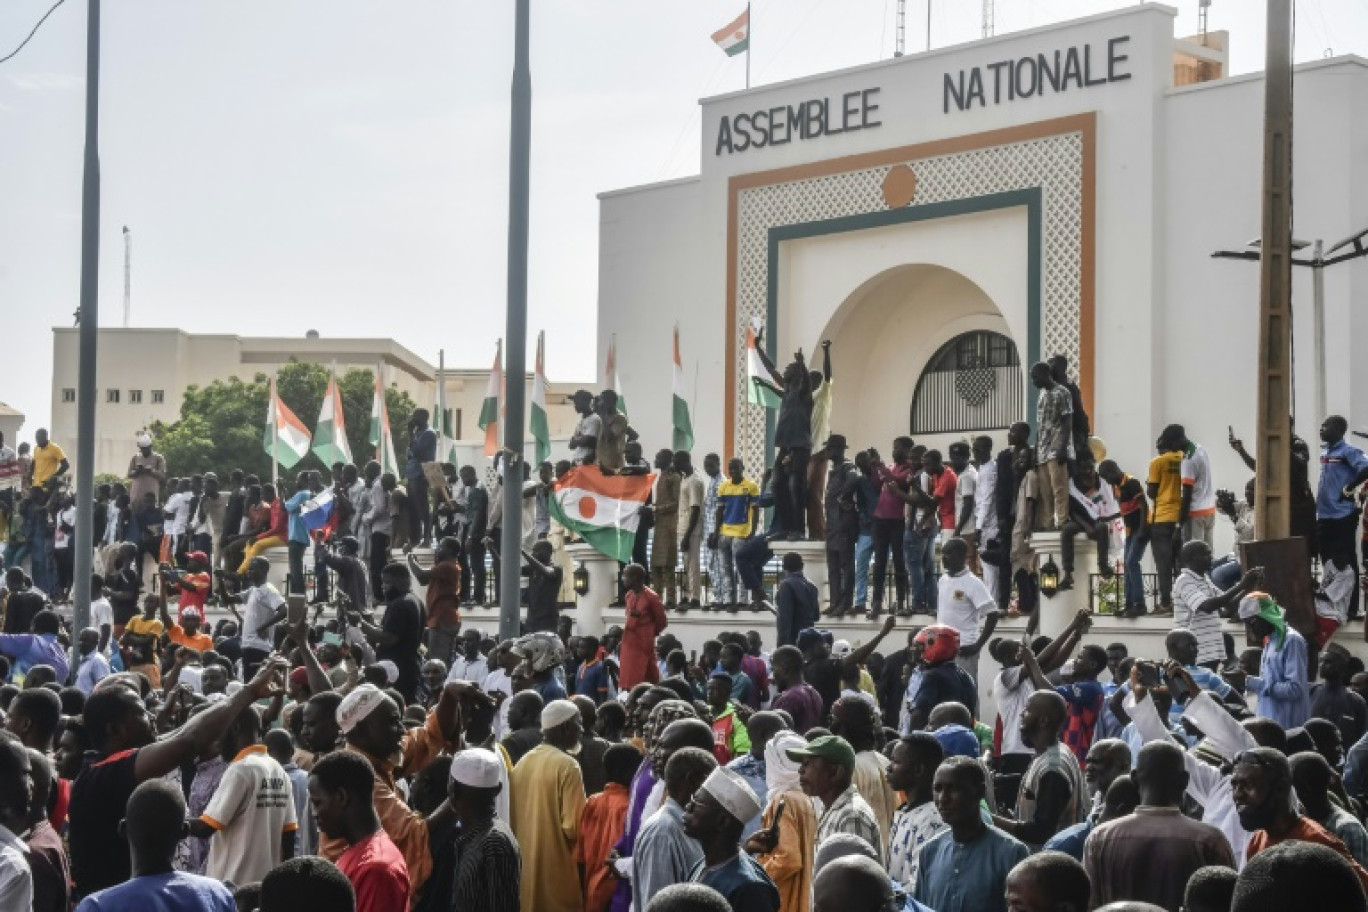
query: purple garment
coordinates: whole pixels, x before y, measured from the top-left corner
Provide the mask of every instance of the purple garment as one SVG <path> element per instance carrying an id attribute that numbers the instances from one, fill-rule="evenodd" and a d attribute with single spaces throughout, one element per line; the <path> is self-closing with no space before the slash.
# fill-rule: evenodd
<path id="1" fill-rule="evenodd" d="M 809 684 L 798 684 L 780 693 L 771 703 L 771 710 L 783 710 L 793 717 L 794 730 L 801 734 L 822 724 L 823 702 L 820 693 Z"/>
<path id="2" fill-rule="evenodd" d="M 644 807 L 656 783 L 652 768 L 651 760 L 648 755 L 643 761 L 634 775 L 630 788 L 628 813 L 624 825 L 624 832 L 614 847 L 622 857 L 631 857 L 636 837 L 640 829 Z M 610 907 L 610 912 L 628 912 L 632 899 L 631 881 L 618 880 Z"/>
<path id="3" fill-rule="evenodd" d="M 198 819 L 207 808 L 221 780 L 228 765 L 221 757 L 216 756 L 211 759 L 198 763 L 187 801 L 187 820 Z M 180 843 L 184 853 L 184 866 L 177 865 L 186 873 L 204 875 L 211 842 L 210 838 L 188 837 Z M 182 852 L 178 850 L 178 861 L 182 856 Z"/>

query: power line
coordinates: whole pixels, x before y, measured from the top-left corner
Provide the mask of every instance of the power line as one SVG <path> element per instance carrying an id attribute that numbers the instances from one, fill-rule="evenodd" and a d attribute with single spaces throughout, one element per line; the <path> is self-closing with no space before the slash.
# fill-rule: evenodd
<path id="1" fill-rule="evenodd" d="M 4 57 L 0 58 L 0 65 L 15 57 L 29 42 L 34 36 L 43 24 L 59 6 L 63 4 L 66 0 L 58 0 L 38 21 L 30 32 L 16 48 L 9 54 Z"/>

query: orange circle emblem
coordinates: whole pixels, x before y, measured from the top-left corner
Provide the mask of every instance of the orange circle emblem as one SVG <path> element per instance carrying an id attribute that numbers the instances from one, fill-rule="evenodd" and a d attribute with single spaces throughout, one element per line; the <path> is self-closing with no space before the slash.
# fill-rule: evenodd
<path id="1" fill-rule="evenodd" d="M 578 502 L 578 508 L 580 515 L 586 519 L 592 519 L 595 515 L 597 511 L 596 501 L 592 497 L 586 496 L 582 496 Z"/>

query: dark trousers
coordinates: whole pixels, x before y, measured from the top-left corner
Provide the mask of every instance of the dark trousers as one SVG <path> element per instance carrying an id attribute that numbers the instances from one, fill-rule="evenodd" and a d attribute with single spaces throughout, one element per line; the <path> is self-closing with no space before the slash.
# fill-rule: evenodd
<path id="1" fill-rule="evenodd" d="M 319 542 L 315 545 L 314 566 L 315 599 L 320 602 L 325 602 L 329 599 L 330 591 L 328 568 L 323 559 L 327 549 Z"/>
<path id="2" fill-rule="evenodd" d="M 1150 525 L 1150 534 L 1151 548 L 1158 578 L 1160 604 L 1169 607 L 1172 603 L 1171 592 L 1174 579 L 1177 554 L 1180 539 L 1176 522 L 1157 522 Z"/>
<path id="3" fill-rule="evenodd" d="M 389 560 L 390 550 L 390 534 L 383 532 L 376 532 L 372 531 L 371 538 L 369 565 L 372 596 L 376 602 L 383 602 L 383 591 L 382 572 Z"/>
<path id="4" fill-rule="evenodd" d="M 1355 584 L 1352 588 L 1348 611 L 1348 616 L 1351 620 L 1359 615 L 1359 586 L 1357 582 L 1359 574 L 1359 566 L 1357 544 L 1359 524 L 1357 515 L 1352 513 L 1348 516 L 1336 519 L 1318 519 L 1316 524 L 1319 555 L 1322 563 L 1332 560 L 1341 565 L 1348 565 L 1354 572 Z"/>
<path id="5" fill-rule="evenodd" d="M 303 559 L 309 544 L 291 540 L 288 544 L 289 594 L 305 595 L 305 576 Z"/>
<path id="6" fill-rule="evenodd" d="M 828 542 L 826 556 L 831 614 L 842 615 L 851 609 L 853 602 L 855 568 L 854 541 L 848 538 L 838 542 Z"/>
<path id="7" fill-rule="evenodd" d="M 811 448 L 792 448 L 787 450 L 790 459 L 785 492 L 776 491 L 777 494 L 785 495 L 789 506 L 790 526 L 787 531 L 800 537 L 806 537 L 806 522 L 808 491 L 808 466 L 811 456 Z"/>
<path id="8" fill-rule="evenodd" d="M 412 509 L 412 517 L 411 540 L 420 545 L 426 543 L 430 533 L 430 486 L 425 476 L 420 475 L 406 479 L 406 487 Z"/>
<path id="9" fill-rule="evenodd" d="M 245 646 L 241 651 L 241 659 L 243 667 L 243 678 L 244 682 L 250 682 L 259 668 L 269 655 L 267 651 Z"/>
<path id="10" fill-rule="evenodd" d="M 735 562 L 741 585 L 748 593 L 763 592 L 763 581 L 764 567 L 774 556 L 767 540 L 763 535 L 755 535 L 735 545 Z"/>
<path id="11" fill-rule="evenodd" d="M 471 581 L 471 596 L 477 604 L 483 604 L 486 600 L 486 578 L 485 555 L 486 550 L 483 542 L 472 535 L 466 546 L 466 554 L 469 566 L 469 574 Z"/>
<path id="12" fill-rule="evenodd" d="M 471 577 L 470 562 L 463 549 L 457 549 L 457 559 L 461 569 L 460 600 L 463 602 L 469 601 L 471 597 Z"/>
<path id="13" fill-rule="evenodd" d="M 908 580 L 903 551 L 903 541 L 904 523 L 902 518 L 877 518 L 873 520 L 874 563 L 873 568 L 873 603 L 876 608 L 884 604 L 885 582 L 890 549 L 893 557 L 897 602 L 905 603 Z"/>
<path id="14" fill-rule="evenodd" d="M 1061 530 L 1061 548 L 1063 567 L 1065 574 L 1073 574 L 1075 559 L 1075 537 L 1084 533 L 1083 526 L 1075 520 L 1071 519 L 1064 524 Z M 1101 534 L 1095 539 L 1091 539 L 1096 542 L 1098 567 L 1099 571 L 1108 564 L 1109 538 L 1104 527 L 1099 523 L 1096 527 Z"/>

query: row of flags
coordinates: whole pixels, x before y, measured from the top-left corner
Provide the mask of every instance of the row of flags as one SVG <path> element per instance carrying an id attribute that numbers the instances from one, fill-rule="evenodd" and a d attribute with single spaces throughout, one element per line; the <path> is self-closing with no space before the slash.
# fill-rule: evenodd
<path id="1" fill-rule="evenodd" d="M 306 426 L 280 398 L 274 375 L 270 380 L 263 448 L 276 464 L 288 470 L 294 467 L 312 450 L 325 466 L 340 462 L 349 464 L 354 462 L 348 439 L 341 396 L 335 372 L 329 378 L 315 430 L 311 436 Z M 398 468 L 382 381 L 377 371 L 368 440 L 375 449 L 375 457 L 385 472 L 397 472 Z M 439 431 L 439 455 L 443 452 Z M 439 384 L 439 396 L 444 395 Z M 449 423 L 446 432 L 449 440 Z"/>

